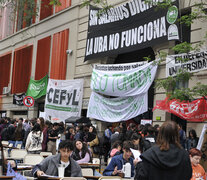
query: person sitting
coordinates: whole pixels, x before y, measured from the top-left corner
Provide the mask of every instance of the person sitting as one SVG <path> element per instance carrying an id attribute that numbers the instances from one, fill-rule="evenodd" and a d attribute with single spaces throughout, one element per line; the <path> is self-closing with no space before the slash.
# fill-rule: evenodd
<path id="1" fill-rule="evenodd" d="M 84 163 L 92 162 L 91 152 L 90 151 L 87 147 L 85 143 L 84 143 L 80 140 L 76 140 L 74 144 L 74 150 L 71 157 L 79 164 Z"/>
<path id="2" fill-rule="evenodd" d="M 115 141 L 112 146 L 112 149 L 110 153 L 110 157 L 114 157 L 115 156 L 121 154 L 122 146 L 122 142 L 120 141 Z"/>
<path id="3" fill-rule="evenodd" d="M 135 176 L 134 175 L 134 166 L 133 162 L 132 153 L 130 149 L 131 148 L 133 148 L 133 146 L 132 142 L 128 141 L 124 141 L 123 146 L 123 153 L 119 155 L 113 157 L 110 162 L 108 166 L 106 168 L 103 173 L 104 176 L 117 176 L 118 174 L 118 173 L 122 172 L 123 166 L 124 165 L 127 163 L 130 163 L 131 167 L 131 177 Z"/>
<path id="4" fill-rule="evenodd" d="M 56 155 L 50 156 L 44 159 L 41 163 L 36 165 L 33 169 L 32 172 L 34 177 L 39 177 L 45 174 L 53 176 L 58 176 L 58 165 L 61 164 L 65 165 L 64 177 L 82 177 L 82 172 L 80 167 L 76 161 L 74 159 L 70 157 L 73 150 L 73 144 L 72 142 L 68 140 L 63 140 L 65 141 L 61 141 L 59 145 L 59 153 Z"/>
<path id="5" fill-rule="evenodd" d="M 203 153 L 199 150 L 195 148 L 192 148 L 189 152 L 191 163 L 193 171 L 191 180 L 198 180 L 196 179 L 202 180 L 206 180 L 206 176 L 204 168 L 199 164 L 202 154 Z"/>

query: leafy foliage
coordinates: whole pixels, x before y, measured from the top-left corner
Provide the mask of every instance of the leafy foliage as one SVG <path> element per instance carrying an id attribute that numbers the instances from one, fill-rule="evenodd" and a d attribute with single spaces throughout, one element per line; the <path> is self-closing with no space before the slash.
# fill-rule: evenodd
<path id="1" fill-rule="evenodd" d="M 0 9 L 1 7 L 1 6 L 8 2 L 12 3 L 13 9 L 13 14 L 9 15 L 11 16 L 10 18 L 14 19 L 15 16 L 17 11 L 19 12 L 23 12 L 24 14 L 24 18 L 23 16 L 25 23 L 26 21 L 26 26 L 29 26 L 31 24 L 31 20 L 37 16 L 39 11 L 39 9 L 36 5 L 36 0 L 0 0 Z M 60 0 L 50 0 L 48 1 L 48 5 L 49 5 L 60 6 L 61 4 Z M 46 6 L 48 7 L 50 6 Z"/>

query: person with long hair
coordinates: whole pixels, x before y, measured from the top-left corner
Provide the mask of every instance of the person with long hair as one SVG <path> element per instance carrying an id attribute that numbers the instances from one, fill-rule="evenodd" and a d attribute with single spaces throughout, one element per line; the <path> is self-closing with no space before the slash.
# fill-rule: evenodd
<path id="1" fill-rule="evenodd" d="M 202 153 L 201 151 L 195 148 L 192 148 L 189 152 L 191 162 L 193 171 L 191 180 L 206 180 L 206 174 L 204 168 L 199 164 L 201 159 Z"/>
<path id="2" fill-rule="evenodd" d="M 193 148 L 196 148 L 198 143 L 199 138 L 198 138 L 195 130 L 193 129 L 192 128 L 189 132 L 189 136 L 186 141 L 186 146 L 185 146 L 187 151 L 188 151 Z"/>
<path id="3" fill-rule="evenodd" d="M 88 137 L 87 141 L 89 146 L 92 153 L 93 158 L 94 157 L 98 157 L 98 155 L 95 149 L 99 144 L 99 140 L 97 134 L 96 128 L 95 127 L 91 125 L 89 128 Z"/>
<path id="4" fill-rule="evenodd" d="M 40 127 L 40 124 L 36 123 L 29 134 L 26 141 L 26 144 L 25 149 L 29 152 L 27 153 L 35 154 L 39 154 L 42 150 L 42 148 L 43 134 Z"/>
<path id="5" fill-rule="evenodd" d="M 40 124 L 41 131 L 43 131 L 45 126 L 45 122 L 43 117 L 39 117 L 37 120 L 37 123 Z"/>
<path id="6" fill-rule="evenodd" d="M 19 122 L 16 129 L 15 130 L 14 134 L 15 136 L 15 146 L 16 148 L 18 144 L 20 144 L 22 149 L 22 146 L 25 134 L 25 131 L 23 127 L 23 123 L 21 122 Z"/>
<path id="7" fill-rule="evenodd" d="M 92 158 L 91 153 L 86 144 L 81 140 L 76 140 L 74 143 L 74 149 L 72 154 L 72 158 L 79 164 L 84 163 L 92 162 Z"/>
<path id="8" fill-rule="evenodd" d="M 190 180 L 192 175 L 192 169 L 190 159 L 187 151 L 183 149 L 179 142 L 179 133 L 178 126 L 175 122 L 171 121 L 166 121 L 161 127 L 159 131 L 156 144 L 142 154 L 141 157 L 142 161 L 138 162 L 136 166 L 136 171 L 135 180 L 186 180 Z"/>

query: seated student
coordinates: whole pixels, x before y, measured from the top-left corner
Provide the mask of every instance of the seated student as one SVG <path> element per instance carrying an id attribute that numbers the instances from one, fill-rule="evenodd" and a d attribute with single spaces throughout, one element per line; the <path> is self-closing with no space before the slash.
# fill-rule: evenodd
<path id="1" fill-rule="evenodd" d="M 73 144 L 71 141 L 67 140 L 60 142 L 59 147 L 59 153 L 56 155 L 50 156 L 44 159 L 41 163 L 36 165 L 33 169 L 32 172 L 35 177 L 40 177 L 40 176 L 45 174 L 53 176 L 58 176 L 58 165 L 60 164 L 64 164 L 66 168 L 65 167 L 64 177 L 82 177 L 82 174 L 81 169 L 77 162 L 72 158 L 70 156 L 73 150 Z"/>
<path id="2" fill-rule="evenodd" d="M 84 163 L 92 162 L 92 158 L 90 150 L 88 148 L 85 143 L 84 143 L 80 140 L 76 140 L 74 144 L 74 150 L 71 157 L 79 164 Z"/>
<path id="3" fill-rule="evenodd" d="M 117 155 L 121 154 L 122 146 L 122 142 L 120 141 L 115 141 L 112 146 L 111 152 L 110 153 L 110 157 L 113 157 Z"/>
<path id="4" fill-rule="evenodd" d="M 123 165 L 124 165 L 129 162 L 131 165 L 131 177 L 135 176 L 134 175 L 134 169 L 133 158 L 130 156 L 132 156 L 132 152 L 131 152 L 130 148 L 133 148 L 133 144 L 129 141 L 124 141 L 123 146 L 123 154 L 118 155 L 113 157 L 109 164 L 106 168 L 103 173 L 104 176 L 117 176 L 118 173 L 122 171 Z"/>
<path id="5" fill-rule="evenodd" d="M 199 150 L 195 148 L 192 148 L 189 152 L 192 168 L 193 171 L 191 180 L 206 180 L 206 176 L 204 168 L 199 164 L 202 154 L 203 153 Z"/>

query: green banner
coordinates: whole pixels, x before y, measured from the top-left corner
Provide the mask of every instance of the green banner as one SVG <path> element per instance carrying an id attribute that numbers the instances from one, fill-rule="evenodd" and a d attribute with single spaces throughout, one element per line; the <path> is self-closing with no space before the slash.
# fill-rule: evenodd
<path id="1" fill-rule="evenodd" d="M 26 96 L 30 96 L 34 98 L 35 99 L 37 99 L 44 95 L 46 95 L 47 86 L 48 82 L 48 75 L 46 75 L 46 76 L 39 80 L 34 80 L 30 79 L 30 80 L 26 94 Z"/>

